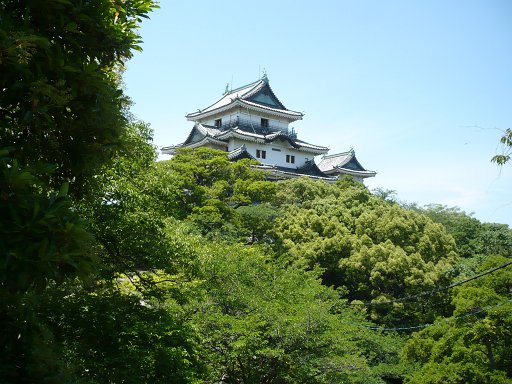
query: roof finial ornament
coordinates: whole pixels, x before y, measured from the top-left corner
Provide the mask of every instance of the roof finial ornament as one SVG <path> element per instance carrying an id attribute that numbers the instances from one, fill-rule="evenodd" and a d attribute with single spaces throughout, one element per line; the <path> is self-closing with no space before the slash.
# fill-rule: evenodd
<path id="1" fill-rule="evenodd" d="M 229 92 L 229 85 L 231 84 L 227 83 L 226 86 L 224 94 L 230 93 Z"/>
<path id="2" fill-rule="evenodd" d="M 261 78 L 263 81 L 268 82 L 268 78 L 267 73 L 265 68 L 263 68 L 263 74 Z"/>

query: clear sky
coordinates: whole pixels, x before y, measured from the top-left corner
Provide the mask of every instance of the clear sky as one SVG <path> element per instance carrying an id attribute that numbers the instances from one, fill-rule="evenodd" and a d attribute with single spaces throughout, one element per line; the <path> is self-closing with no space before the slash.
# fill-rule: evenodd
<path id="1" fill-rule="evenodd" d="M 234 88 L 257 80 L 265 69 L 274 92 L 287 108 L 305 113 L 304 119 L 293 124 L 300 139 L 315 144 L 329 146 L 331 154 L 354 148 L 358 159 L 366 169 L 378 171 L 377 176 L 364 182 L 370 189 L 379 188 L 396 191 L 399 200 L 421 205 L 435 203 L 458 207 L 482 221 L 512 224 L 512 166 L 498 167 L 489 160 L 499 151 L 500 130 L 512 127 L 512 1 L 508 0 L 388 0 L 339 0 L 181 1 L 161 0 L 160 6 L 142 26 L 143 50 L 128 63 L 125 78 L 127 92 L 134 102 L 132 111 L 136 117 L 151 124 L 155 132 L 154 142 L 159 147 L 183 142 L 194 124 L 185 120 L 185 115 L 207 106 L 220 98 L 228 82 Z"/>

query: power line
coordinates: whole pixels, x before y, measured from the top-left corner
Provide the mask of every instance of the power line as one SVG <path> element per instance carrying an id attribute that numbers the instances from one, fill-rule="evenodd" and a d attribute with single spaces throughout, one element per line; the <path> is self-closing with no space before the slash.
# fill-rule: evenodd
<path id="1" fill-rule="evenodd" d="M 360 325 L 360 327 L 371 330 L 380 331 L 405 331 L 422 329 L 430 326 L 439 325 L 451 322 L 455 320 L 471 316 L 500 307 L 512 302 L 512 298 L 506 301 L 495 305 L 482 308 L 453 317 L 444 319 L 444 321 L 440 321 L 432 323 L 424 324 L 416 326 L 404 327 L 388 327 L 370 326 Z"/>
<path id="2" fill-rule="evenodd" d="M 496 271 L 507 267 L 512 264 L 512 260 L 499 266 L 488 270 L 473 276 L 467 279 L 456 282 L 444 287 L 438 288 L 432 290 L 421 292 L 417 294 L 406 296 L 392 300 L 385 301 L 379 302 L 366 302 L 358 303 L 351 302 L 344 305 L 359 306 L 367 306 L 386 305 L 401 302 L 410 301 L 419 297 L 429 295 L 450 289 L 455 287 L 477 279 L 492 273 Z"/>

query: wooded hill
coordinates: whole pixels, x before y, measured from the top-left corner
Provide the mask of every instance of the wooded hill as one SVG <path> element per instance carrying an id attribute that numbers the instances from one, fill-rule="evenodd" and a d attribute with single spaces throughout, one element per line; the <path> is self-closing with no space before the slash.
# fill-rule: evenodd
<path id="1" fill-rule="evenodd" d="M 137 24 L 155 5 L 150 1 L 100 1 L 88 3 L 61 0 L 37 2 L 0 1 L 0 113 L 0 214 L 2 263 L 0 271 L 1 383 L 487 383 L 512 382 L 512 266 L 512 232 L 506 225 L 482 223 L 456 208 L 435 205 L 424 207 L 402 204 L 388 191 L 369 192 L 364 186 L 346 179 L 330 184 L 305 178 L 271 183 L 246 160 L 230 163 L 224 153 L 207 149 L 183 150 L 170 161 L 157 162 L 149 125 L 135 121 L 128 114 L 129 103 L 122 91 L 119 67 L 138 45 Z"/>
<path id="2" fill-rule="evenodd" d="M 223 152 L 206 149 L 185 150 L 171 160 L 157 163 L 146 124 L 129 123 L 122 138 L 126 148 L 98 173 L 86 198 L 59 208 L 79 217 L 80 222 L 64 224 L 71 234 L 54 223 L 60 213 L 51 211 L 54 205 L 64 203 L 65 196 L 56 196 L 48 208 L 42 206 L 34 221 L 28 221 L 31 243 L 18 244 L 22 222 L 9 230 L 6 246 L 13 258 L 7 263 L 4 295 L 11 297 L 3 323 L 5 352 L 2 363 L 3 382 L 35 381 L 42 377 L 49 382 L 127 383 L 148 382 L 305 383 L 503 383 L 510 382 L 512 323 L 510 296 L 512 233 L 506 225 L 484 224 L 456 209 L 437 206 L 422 208 L 401 206 L 384 193 L 372 194 L 361 184 L 345 180 L 332 184 L 306 178 L 277 182 L 265 181 L 264 173 L 251 169 L 249 161 L 230 163 Z M 44 242 L 50 230 L 61 234 L 60 242 L 69 241 L 64 246 Z M 88 256 L 80 264 L 72 262 L 78 251 Z M 9 188 L 19 188 L 14 175 L 10 175 Z M 37 251 L 37 258 L 25 256 L 28 247 Z M 73 272 L 60 269 L 66 262 L 73 263 Z"/>

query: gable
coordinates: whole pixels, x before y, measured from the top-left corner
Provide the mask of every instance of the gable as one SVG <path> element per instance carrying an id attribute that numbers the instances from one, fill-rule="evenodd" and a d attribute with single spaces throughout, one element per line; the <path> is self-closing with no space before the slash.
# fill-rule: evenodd
<path id="1" fill-rule="evenodd" d="M 187 138 L 183 144 L 190 144 L 198 142 L 202 140 L 205 136 L 206 135 L 202 133 L 195 127 L 194 127 Z"/>
<path id="2" fill-rule="evenodd" d="M 246 99 L 250 101 L 267 106 L 274 108 L 286 110 L 284 106 L 277 98 L 273 93 L 267 83 L 265 86 L 253 95 Z"/>
<path id="3" fill-rule="evenodd" d="M 341 167 L 347 169 L 348 169 L 356 171 L 365 171 L 365 170 L 357 160 L 355 157 L 352 157 L 352 159 Z"/>
<path id="4" fill-rule="evenodd" d="M 288 135 L 280 133 L 275 133 L 277 134 L 272 134 L 265 136 L 265 142 L 268 143 L 277 142 L 285 147 L 292 148 L 299 148 L 299 145 L 296 144 L 294 140 L 289 137 Z"/>

